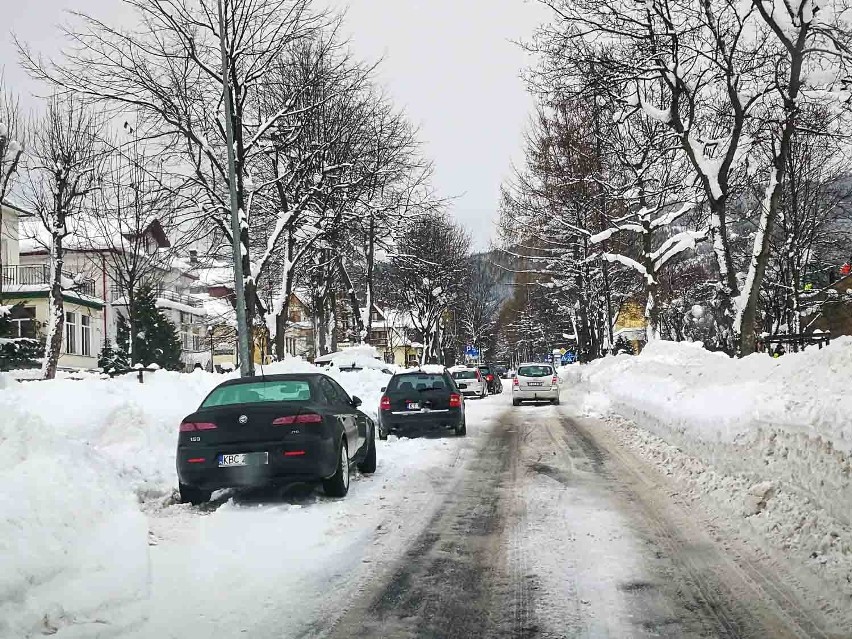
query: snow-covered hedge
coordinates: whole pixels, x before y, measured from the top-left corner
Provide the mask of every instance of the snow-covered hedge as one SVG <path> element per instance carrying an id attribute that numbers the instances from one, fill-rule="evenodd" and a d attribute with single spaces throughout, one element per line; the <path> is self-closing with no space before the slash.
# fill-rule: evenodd
<path id="1" fill-rule="evenodd" d="M 64 625 L 97 618 L 105 610 L 146 597 L 148 585 L 148 522 L 142 511 L 143 503 L 166 499 L 176 487 L 174 456 L 180 419 L 195 409 L 206 394 L 228 377 L 199 371 L 189 374 L 158 371 L 139 384 L 134 374 L 110 380 L 92 376 L 81 379 L 17 382 L 9 374 L 0 374 L 0 550 L 0 637 L 21 637 L 40 634 Z M 333 367 L 327 371 L 349 392 L 363 399 L 363 410 L 375 417 L 381 393 L 390 376 L 375 369 L 344 373 Z M 292 360 L 264 367 L 264 374 L 318 370 L 308 363 Z"/>

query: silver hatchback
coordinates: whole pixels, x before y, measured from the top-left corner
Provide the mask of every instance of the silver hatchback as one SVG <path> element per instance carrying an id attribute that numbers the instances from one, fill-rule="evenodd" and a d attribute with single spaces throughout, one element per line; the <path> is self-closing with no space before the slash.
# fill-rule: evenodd
<path id="1" fill-rule="evenodd" d="M 487 383 L 478 368 L 472 367 L 459 366 L 453 368 L 449 371 L 460 391 L 463 395 L 484 398 L 489 394 Z"/>
<path id="2" fill-rule="evenodd" d="M 559 378 L 552 366 L 548 364 L 538 363 L 524 363 L 519 366 L 513 380 L 512 393 L 513 406 L 519 406 L 522 401 L 546 400 L 557 406 L 560 402 L 560 395 Z"/>

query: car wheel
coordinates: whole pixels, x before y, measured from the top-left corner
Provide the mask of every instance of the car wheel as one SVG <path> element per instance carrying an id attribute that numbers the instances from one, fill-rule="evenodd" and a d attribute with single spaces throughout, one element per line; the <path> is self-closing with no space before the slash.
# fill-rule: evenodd
<path id="1" fill-rule="evenodd" d="M 375 432 L 373 431 L 369 441 L 367 451 L 364 460 L 358 464 L 358 469 L 361 473 L 368 474 L 374 473 L 376 469 L 376 455 Z"/>
<path id="2" fill-rule="evenodd" d="M 350 479 L 349 474 L 349 462 L 348 447 L 345 439 L 341 439 L 340 452 L 336 471 L 334 475 L 327 479 L 323 480 L 323 488 L 326 495 L 332 497 L 345 497 L 348 492 Z"/>
<path id="3" fill-rule="evenodd" d="M 553 399 L 551 403 L 554 405 L 560 405 L 560 400 L 558 396 L 557 398 Z"/>
<path id="4" fill-rule="evenodd" d="M 454 429 L 455 435 L 461 437 L 466 436 L 466 421 L 463 417 L 461 424 Z"/>
<path id="5" fill-rule="evenodd" d="M 378 435 L 380 440 L 385 442 L 388 438 L 388 433 L 379 428 Z"/>
<path id="6" fill-rule="evenodd" d="M 189 503 L 193 505 L 199 505 L 208 502 L 210 499 L 212 491 L 208 491 L 181 484 L 179 484 L 180 499 L 181 503 Z"/>
<path id="7" fill-rule="evenodd" d="M 521 402 L 519 401 L 521 400 L 513 399 L 512 404 L 513 402 L 513 406 L 520 406 Z"/>

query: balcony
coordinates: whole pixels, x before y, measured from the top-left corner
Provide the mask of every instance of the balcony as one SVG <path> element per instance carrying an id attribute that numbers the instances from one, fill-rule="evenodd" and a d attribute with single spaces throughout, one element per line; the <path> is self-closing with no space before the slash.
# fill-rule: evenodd
<path id="1" fill-rule="evenodd" d="M 194 308 L 203 308 L 203 303 L 192 295 L 180 293 L 160 287 L 156 287 L 154 293 L 156 298 L 172 301 L 178 303 Z M 123 291 L 116 287 L 112 287 L 110 293 L 112 303 L 120 302 L 126 305 L 126 296 Z"/>
<path id="2" fill-rule="evenodd" d="M 46 264 L 38 264 L 34 265 L 15 265 L 2 267 L 2 281 L 3 289 L 9 292 L 14 292 L 17 287 L 30 287 L 34 290 L 48 290 L 51 280 L 50 266 Z M 74 282 L 73 286 L 67 286 L 62 289 L 68 292 L 75 292 L 95 297 L 95 284 L 93 279 L 85 278 Z M 69 272 L 63 271 L 63 279 L 74 281 L 75 276 Z"/>

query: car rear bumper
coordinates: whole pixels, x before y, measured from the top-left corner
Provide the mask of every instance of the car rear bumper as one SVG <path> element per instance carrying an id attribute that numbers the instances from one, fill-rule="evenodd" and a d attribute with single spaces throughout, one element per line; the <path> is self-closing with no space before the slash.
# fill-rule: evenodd
<path id="1" fill-rule="evenodd" d="M 544 387 L 540 389 L 521 389 L 513 388 L 512 396 L 513 400 L 553 400 L 559 398 L 559 388 Z"/>
<path id="2" fill-rule="evenodd" d="M 380 412 L 379 421 L 380 430 L 385 434 L 395 433 L 401 435 L 421 431 L 425 431 L 442 428 L 455 428 L 462 422 L 463 414 L 460 409 L 449 409 L 445 412 L 439 411 L 432 411 L 427 413 L 413 412 L 408 413 L 387 411 Z"/>
<path id="3" fill-rule="evenodd" d="M 249 487 L 293 481 L 316 481 L 333 475 L 338 465 L 338 453 L 335 439 L 317 438 L 297 443 L 272 442 L 208 446 L 179 446 L 177 450 L 177 474 L 181 484 L 207 490 L 231 487 Z M 219 468 L 219 454 L 249 453 L 268 452 L 268 464 Z M 202 460 L 190 463 L 189 459 Z M 305 454 L 295 454 L 301 451 Z"/>

